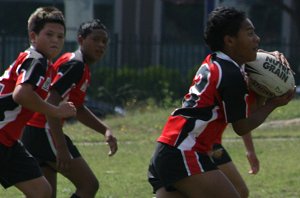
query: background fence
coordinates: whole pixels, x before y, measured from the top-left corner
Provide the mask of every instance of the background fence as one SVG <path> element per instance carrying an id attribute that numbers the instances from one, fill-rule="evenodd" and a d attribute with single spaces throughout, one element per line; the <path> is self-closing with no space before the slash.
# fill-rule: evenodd
<path id="1" fill-rule="evenodd" d="M 142 98 L 153 96 L 159 101 L 165 99 L 166 97 L 177 98 L 181 97 L 187 89 L 191 81 L 192 76 L 201 62 L 208 52 L 208 50 L 203 43 L 178 43 L 173 40 L 161 39 L 160 43 L 156 38 L 151 37 L 140 39 L 133 35 L 123 39 L 119 39 L 118 35 L 113 35 L 110 40 L 109 47 L 106 54 L 101 61 L 91 66 L 92 76 L 92 83 L 89 95 L 95 98 L 103 97 L 103 91 L 108 94 L 111 101 L 112 98 L 123 97 L 127 94 L 131 95 L 130 98 L 137 98 L 143 95 Z M 29 47 L 27 37 L 19 37 L 2 34 L 0 38 L 0 53 L 1 73 L 15 60 L 18 53 Z M 299 46 L 285 44 L 273 43 L 271 44 L 265 44 L 262 48 L 268 50 L 277 49 L 282 52 L 286 52 L 288 50 L 299 51 Z M 76 42 L 66 42 L 62 53 L 68 51 L 73 51 L 78 47 Z M 300 57 L 297 56 L 292 59 L 292 65 L 298 65 Z M 292 68 L 297 72 L 296 79 L 298 84 L 298 68 Z M 115 103 L 121 103 L 117 99 Z M 133 95 L 140 95 L 135 97 Z"/>
<path id="2" fill-rule="evenodd" d="M 117 67 L 127 66 L 135 68 L 142 68 L 153 65 L 159 65 L 185 72 L 190 68 L 199 63 L 203 58 L 207 52 L 207 49 L 203 46 L 205 45 L 200 43 L 192 44 L 177 44 L 176 41 L 165 41 L 159 42 L 154 38 L 150 38 L 138 39 L 133 36 L 128 37 L 124 39 L 119 39 L 117 35 L 111 37 L 109 47 L 106 54 L 103 59 L 96 64 L 96 66 L 102 66 Z M 29 47 L 28 46 L 28 39 L 24 37 L 11 36 L 3 34 L 0 37 L 0 61 L 1 65 L 0 68 L 1 72 L 10 64 L 14 61 L 19 52 Z M 77 48 L 77 44 L 74 42 L 66 42 L 63 51 L 72 51 Z"/>

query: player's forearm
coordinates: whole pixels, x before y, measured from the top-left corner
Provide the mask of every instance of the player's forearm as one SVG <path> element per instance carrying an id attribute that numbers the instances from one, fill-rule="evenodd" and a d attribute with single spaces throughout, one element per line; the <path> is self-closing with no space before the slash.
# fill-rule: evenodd
<path id="1" fill-rule="evenodd" d="M 13 93 L 13 100 L 22 106 L 32 111 L 41 113 L 46 115 L 50 115 L 56 117 L 57 117 L 59 113 L 57 107 L 46 102 L 38 95 L 34 92 L 32 86 L 29 84 L 21 84 L 16 87 Z"/>
<path id="2" fill-rule="evenodd" d="M 265 105 L 258 110 L 253 113 L 247 118 L 240 120 L 232 124 L 234 131 L 239 135 L 244 135 L 256 128 L 263 123 L 268 116 L 276 107 L 275 105 L 269 104 L 270 105 Z"/>
<path id="3" fill-rule="evenodd" d="M 248 133 L 242 136 L 243 141 L 246 148 L 247 153 L 255 153 L 255 149 L 254 146 L 251 132 Z"/>
<path id="4" fill-rule="evenodd" d="M 90 128 L 104 135 L 106 131 L 108 128 L 108 126 L 104 124 L 101 120 L 90 111 L 87 107 L 83 105 L 77 109 L 77 118 L 81 123 Z"/>

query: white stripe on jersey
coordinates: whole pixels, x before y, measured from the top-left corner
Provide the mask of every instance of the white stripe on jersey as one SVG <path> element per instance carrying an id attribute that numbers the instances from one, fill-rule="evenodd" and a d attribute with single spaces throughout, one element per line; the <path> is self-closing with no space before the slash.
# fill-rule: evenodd
<path id="1" fill-rule="evenodd" d="M 226 109 L 226 105 L 224 101 L 222 101 L 223 106 L 224 110 L 224 115 L 226 123 L 228 123 L 227 115 L 226 111 L 227 113 Z"/>
<path id="2" fill-rule="evenodd" d="M 222 76 L 222 71 L 221 67 L 218 62 L 214 61 L 213 63 L 218 67 L 219 74 L 218 81 L 216 87 L 217 88 L 218 88 L 221 82 Z"/>
<path id="3" fill-rule="evenodd" d="M 186 171 L 187 171 L 189 177 L 191 175 L 191 171 L 189 166 L 188 165 L 187 160 L 185 154 L 185 152 L 181 150 L 181 155 L 182 155 L 185 166 Z M 200 162 L 199 161 L 199 157 L 196 152 L 193 152 L 193 154 L 194 154 L 198 165 L 201 170 L 201 172 L 205 172 Z"/>
<path id="4" fill-rule="evenodd" d="M 18 116 L 22 109 L 22 106 L 18 105 L 20 106 L 17 106 L 14 110 L 8 111 L 7 109 L 4 113 L 4 120 L 0 121 L 0 129 L 1 129 L 7 125 L 5 124 L 7 124 L 15 120 Z"/>
<path id="5" fill-rule="evenodd" d="M 48 123 L 46 123 L 45 128 L 46 135 L 50 146 L 52 151 L 55 156 L 57 156 L 57 150 L 55 146 L 55 144 L 51 135 L 50 127 L 49 127 Z M 74 158 L 70 152 L 69 153 L 71 157 L 72 160 Z"/>
<path id="6" fill-rule="evenodd" d="M 217 110 L 220 108 L 217 106 L 212 109 L 212 116 L 210 120 L 206 121 L 205 121 L 198 119 L 195 121 L 195 125 L 193 129 L 188 134 L 188 135 L 177 148 L 181 150 L 191 150 L 192 148 L 196 143 L 196 139 L 199 135 L 204 132 L 206 128 L 209 123 L 217 119 L 218 115 Z"/>
<path id="7" fill-rule="evenodd" d="M 185 152 L 181 150 L 181 152 L 185 166 L 188 176 L 192 175 L 191 174 L 189 168 L 187 164 L 186 158 L 184 153 Z"/>
<path id="8" fill-rule="evenodd" d="M 47 124 L 46 124 L 45 128 L 45 132 L 50 146 L 52 151 L 53 152 L 56 157 L 57 155 L 57 151 L 55 147 L 55 145 L 52 138 L 50 130 Z"/>

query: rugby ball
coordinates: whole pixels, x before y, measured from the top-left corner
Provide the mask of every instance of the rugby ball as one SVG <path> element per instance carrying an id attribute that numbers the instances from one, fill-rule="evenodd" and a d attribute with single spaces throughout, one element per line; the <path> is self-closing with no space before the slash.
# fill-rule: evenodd
<path id="1" fill-rule="evenodd" d="M 257 52 L 257 56 L 255 61 L 249 62 L 245 64 L 245 69 L 249 79 L 249 86 L 253 91 L 262 96 L 269 98 L 285 94 L 289 90 L 295 88 L 295 81 L 293 73 L 288 67 L 284 65 L 279 61 L 273 55 L 263 52 Z"/>

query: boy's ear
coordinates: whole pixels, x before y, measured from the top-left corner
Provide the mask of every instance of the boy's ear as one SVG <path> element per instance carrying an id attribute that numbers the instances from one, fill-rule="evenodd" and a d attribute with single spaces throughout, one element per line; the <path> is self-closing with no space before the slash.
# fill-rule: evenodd
<path id="1" fill-rule="evenodd" d="M 80 34 L 77 38 L 77 40 L 79 44 L 80 45 L 81 45 L 84 39 Z"/>
<path id="2" fill-rule="evenodd" d="M 225 46 L 227 46 L 231 47 L 234 43 L 235 40 L 233 39 L 235 38 L 228 35 L 227 34 L 224 38 L 224 42 Z"/>
<path id="3" fill-rule="evenodd" d="M 29 40 L 31 44 L 34 44 L 36 39 L 36 33 L 34 31 L 30 31 L 32 32 L 29 32 Z"/>

